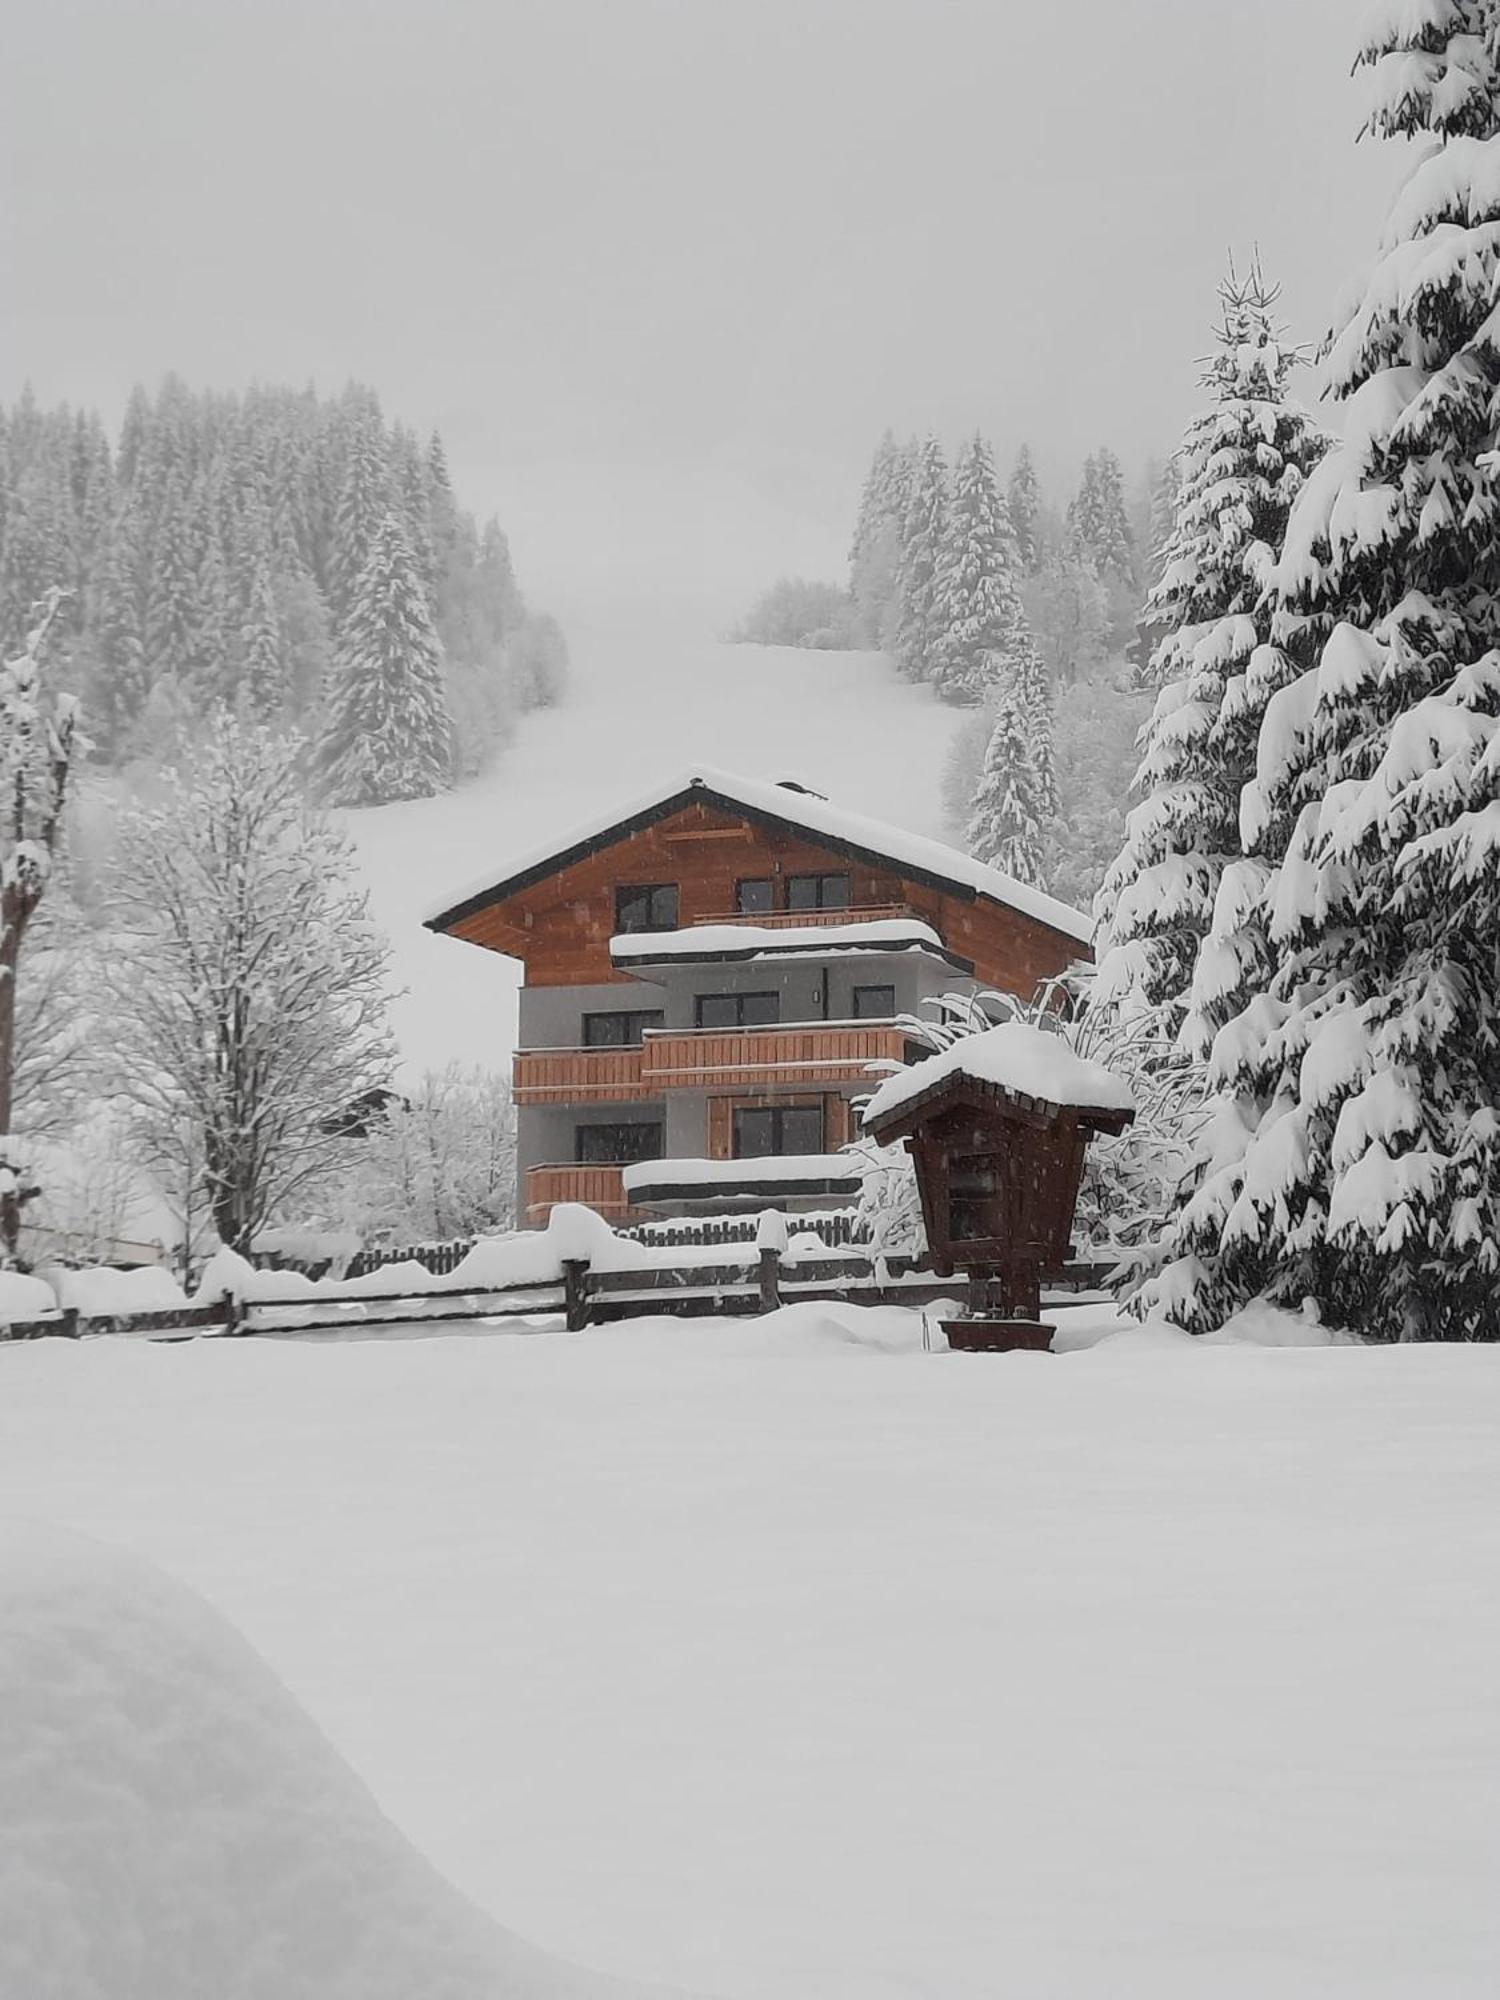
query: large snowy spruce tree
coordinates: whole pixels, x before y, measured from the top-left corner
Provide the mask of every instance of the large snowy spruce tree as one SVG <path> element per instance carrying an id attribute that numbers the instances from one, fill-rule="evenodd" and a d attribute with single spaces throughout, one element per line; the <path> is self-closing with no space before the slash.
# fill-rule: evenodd
<path id="1" fill-rule="evenodd" d="M 1133 785 L 1141 800 L 1127 819 L 1125 843 L 1097 897 L 1095 1005 L 1113 1006 L 1126 1018 L 1153 1016 L 1152 1030 L 1169 1043 L 1183 1026 L 1200 945 L 1209 932 L 1221 881 L 1229 868 L 1262 880 L 1257 864 L 1242 860 L 1239 832 L 1239 795 L 1254 773 L 1255 743 L 1265 692 L 1292 672 L 1266 651 L 1271 639 L 1270 584 L 1292 503 L 1327 445 L 1320 429 L 1286 390 L 1297 355 L 1285 345 L 1274 320 L 1275 292 L 1256 269 L 1223 283 L 1215 349 L 1201 377 L 1208 403 L 1189 425 L 1176 457 L 1175 514 L 1162 551 L 1162 574 L 1147 603 L 1145 620 L 1161 634 L 1147 669 L 1158 700 L 1140 738 L 1142 757 Z M 1222 951 L 1214 968 L 1237 989 L 1270 973 L 1265 962 L 1222 964 Z M 1205 1055 L 1224 995 L 1204 996 L 1194 1044 Z"/>
<path id="2" fill-rule="evenodd" d="M 996 482 L 992 456 L 983 438 L 977 433 L 957 459 L 932 588 L 928 676 L 941 698 L 966 707 L 982 703 L 991 690 L 997 655 L 1006 647 L 1022 616 L 1013 573 L 1015 557 L 1007 507 Z"/>
<path id="3" fill-rule="evenodd" d="M 1280 962 L 1268 988 L 1222 1029 L 1213 1048 L 1218 1100 L 1213 1149 L 1156 1299 L 1194 1325 L 1213 1325 L 1257 1293 L 1291 1304 L 1310 1298 L 1328 1319 L 1383 1338 L 1500 1337 L 1500 654 L 1500 487 L 1492 466 L 1500 372 L 1500 100 L 1495 63 L 1500 27 L 1497 0 L 1407 0 L 1383 7 L 1359 59 L 1375 73 L 1374 133 L 1418 141 L 1416 160 L 1394 201 L 1374 269 L 1327 353 L 1328 386 L 1345 404 L 1344 440 L 1313 473 L 1293 510 L 1276 581 L 1286 630 L 1321 620 L 1314 666 L 1269 698 L 1242 818 L 1247 842 L 1273 862 L 1257 912 Z"/>
<path id="4" fill-rule="evenodd" d="M 368 559 L 350 598 L 331 680 L 327 715 L 317 756 L 324 794 L 329 804 L 360 806 L 431 796 L 452 782 L 452 729 L 444 684 L 442 655 L 416 558 L 400 519 L 389 513 L 380 525 Z"/>

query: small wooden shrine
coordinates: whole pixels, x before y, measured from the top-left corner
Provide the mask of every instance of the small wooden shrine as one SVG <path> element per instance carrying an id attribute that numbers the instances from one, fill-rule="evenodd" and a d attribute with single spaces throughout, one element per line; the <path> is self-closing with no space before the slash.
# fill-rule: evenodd
<path id="1" fill-rule="evenodd" d="M 1060 1036 L 1024 1023 L 1009 1023 L 960 1039 L 949 1048 L 886 1079 L 864 1110 L 864 1129 L 881 1145 L 904 1140 L 913 1159 L 933 1266 L 941 1278 L 963 1269 L 969 1276 L 971 1316 L 943 1324 L 951 1347 L 985 1350 L 1049 1347 L 1054 1328 L 1040 1320 L 1040 1284 L 1065 1266 L 1087 1144 L 1096 1133 L 1118 1134 L 1135 1118 L 1129 1090 L 1113 1073 L 1077 1057 Z"/>

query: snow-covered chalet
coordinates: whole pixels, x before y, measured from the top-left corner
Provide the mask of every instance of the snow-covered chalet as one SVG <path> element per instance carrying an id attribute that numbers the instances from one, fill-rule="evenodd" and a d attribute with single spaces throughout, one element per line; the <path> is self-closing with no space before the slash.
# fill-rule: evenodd
<path id="1" fill-rule="evenodd" d="M 513 1084 L 518 1126 L 519 1216 L 539 1226 L 558 1202 L 583 1202 L 615 1223 L 770 1204 L 796 1210 L 851 1201 L 859 1174 L 841 1148 L 852 1135 L 851 1100 L 872 1090 L 871 1063 L 907 1054 L 899 1018 L 933 995 L 982 985 L 1024 995 L 1087 952 L 1091 924 L 1080 912 L 944 845 L 842 810 L 801 786 L 752 781 L 704 768 L 591 826 L 426 920 L 429 928 L 524 962 Z"/>

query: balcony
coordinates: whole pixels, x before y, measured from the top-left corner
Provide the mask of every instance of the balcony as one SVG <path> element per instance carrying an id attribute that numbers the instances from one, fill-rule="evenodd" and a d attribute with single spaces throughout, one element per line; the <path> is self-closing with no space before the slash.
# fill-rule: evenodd
<path id="1" fill-rule="evenodd" d="M 525 1188 L 525 1224 L 536 1227 L 545 1225 L 552 1207 L 560 1203 L 582 1203 L 615 1225 L 636 1219 L 622 1185 L 622 1165 L 540 1165 L 527 1170 Z"/>
<path id="2" fill-rule="evenodd" d="M 852 1203 L 858 1198 L 863 1180 L 862 1162 L 848 1153 L 728 1159 L 677 1158 L 635 1163 L 623 1169 L 623 1187 L 629 1198 L 642 1207 L 679 1210 L 798 1205 L 814 1201 Z"/>
<path id="3" fill-rule="evenodd" d="M 890 1022 L 841 1022 L 726 1030 L 651 1030 L 646 1033 L 639 1071 L 641 1096 L 652 1097 L 664 1090 L 694 1088 L 821 1086 L 867 1081 L 867 1065 L 880 1060 L 904 1060 L 907 1032 Z"/>
<path id="4" fill-rule="evenodd" d="M 931 923 L 905 905 L 871 905 L 863 908 L 709 915 L 674 930 L 623 933 L 610 939 L 610 957 L 616 968 L 655 978 L 658 968 L 671 965 L 722 964 L 796 957 L 831 961 L 850 954 L 862 956 L 919 954 L 939 959 L 963 975 L 973 974 L 973 963 L 950 950 Z"/>
<path id="5" fill-rule="evenodd" d="M 636 1101 L 651 1094 L 642 1081 L 643 1048 L 633 1047 L 517 1050 L 514 1057 L 512 1089 L 515 1104 L 524 1105 Z"/>

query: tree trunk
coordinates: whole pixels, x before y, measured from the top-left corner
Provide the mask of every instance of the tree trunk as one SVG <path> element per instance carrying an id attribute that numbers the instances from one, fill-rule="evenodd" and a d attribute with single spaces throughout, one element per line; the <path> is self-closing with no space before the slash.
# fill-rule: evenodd
<path id="1" fill-rule="evenodd" d="M 0 907 L 0 1137 L 10 1132 L 14 1108 L 16 985 L 21 937 L 20 913 L 10 909 L 8 897 Z"/>

